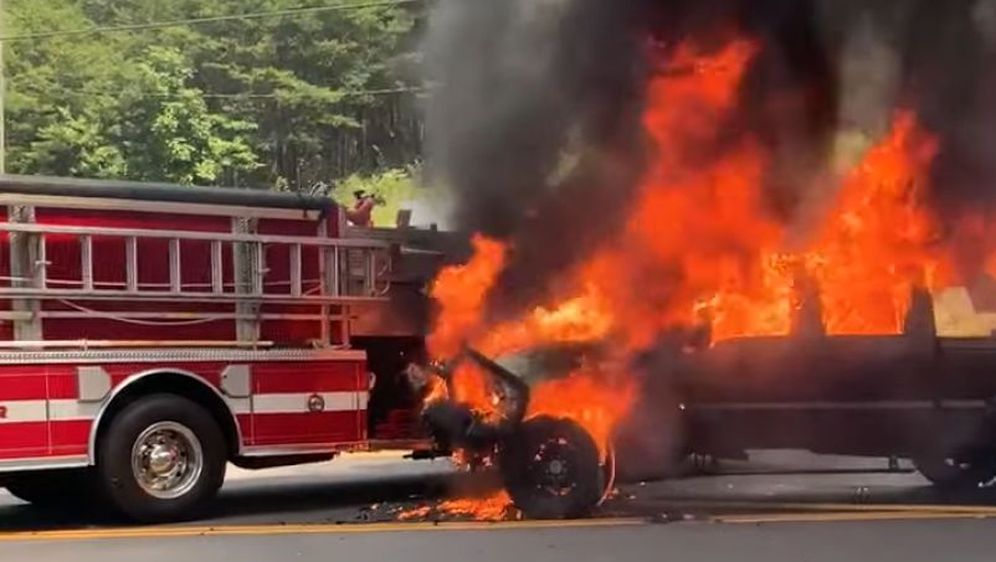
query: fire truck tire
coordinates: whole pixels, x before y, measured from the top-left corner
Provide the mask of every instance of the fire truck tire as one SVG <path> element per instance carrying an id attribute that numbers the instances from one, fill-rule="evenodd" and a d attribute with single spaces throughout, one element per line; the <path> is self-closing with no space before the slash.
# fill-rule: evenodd
<path id="1" fill-rule="evenodd" d="M 57 508 L 72 507 L 88 498 L 92 482 L 89 478 L 89 472 L 82 470 L 74 470 L 63 472 L 52 473 L 46 472 L 30 473 L 17 476 L 3 484 L 9 493 L 17 498 L 36 506 L 46 508 Z"/>
<path id="2" fill-rule="evenodd" d="M 143 398 L 128 405 L 114 417 L 98 445 L 97 474 L 102 490 L 114 508 L 132 520 L 149 523 L 181 520 L 195 517 L 216 494 L 223 481 L 226 467 L 226 446 L 222 432 L 210 414 L 198 404 L 179 396 L 168 394 L 158 394 Z"/>
<path id="3" fill-rule="evenodd" d="M 502 447 L 500 466 L 504 485 L 515 504 L 525 517 L 535 519 L 559 519 L 585 516 L 598 505 L 603 495 L 605 472 L 601 464 L 598 447 L 589 434 L 579 425 L 569 420 L 541 417 L 524 422 Z"/>

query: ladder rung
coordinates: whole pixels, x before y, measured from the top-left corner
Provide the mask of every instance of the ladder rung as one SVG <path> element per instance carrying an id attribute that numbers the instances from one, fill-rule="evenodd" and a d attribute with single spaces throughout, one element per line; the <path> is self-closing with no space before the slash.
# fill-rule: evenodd
<path id="1" fill-rule="evenodd" d="M 251 272 L 252 278 L 252 293 L 256 295 L 264 294 L 264 278 L 266 274 L 265 253 L 265 249 L 262 243 L 252 243 L 253 261 L 253 268 Z"/>
<path id="2" fill-rule="evenodd" d="M 93 266 L 93 240 L 91 235 L 82 235 L 80 238 L 81 264 L 81 278 L 83 290 L 91 291 L 94 289 Z"/>
<path id="3" fill-rule="evenodd" d="M 363 284 L 364 290 L 364 295 L 367 296 L 374 294 L 374 288 L 376 272 L 376 268 L 375 253 L 371 251 L 364 251 L 366 259 L 365 263 L 366 267 L 364 274 Z"/>
<path id="4" fill-rule="evenodd" d="M 290 247 L 290 262 L 289 266 L 290 276 L 290 291 L 293 296 L 301 296 L 302 292 L 302 248 L 300 244 L 295 244 Z"/>
<path id="5" fill-rule="evenodd" d="M 211 256 L 212 292 L 216 294 L 221 294 L 224 292 L 223 279 L 223 249 L 221 241 L 216 240 L 211 242 Z"/>
<path id="6" fill-rule="evenodd" d="M 176 294 L 181 292 L 181 269 L 180 240 L 175 238 L 169 240 L 169 272 L 170 292 Z"/>
<path id="7" fill-rule="evenodd" d="M 137 249 L 137 238 L 133 236 L 125 238 L 125 244 L 126 262 L 125 266 L 126 272 L 126 290 L 130 292 L 138 292 L 138 272 Z"/>
<path id="8" fill-rule="evenodd" d="M 339 296 L 341 287 L 340 278 L 340 253 L 336 246 L 331 248 L 320 248 L 322 263 L 322 293 L 326 296 Z"/>
<path id="9" fill-rule="evenodd" d="M 37 258 L 34 265 L 35 271 L 34 280 L 35 278 L 35 287 L 43 289 L 47 288 L 48 266 L 46 236 L 43 234 L 34 239 L 37 246 Z"/>

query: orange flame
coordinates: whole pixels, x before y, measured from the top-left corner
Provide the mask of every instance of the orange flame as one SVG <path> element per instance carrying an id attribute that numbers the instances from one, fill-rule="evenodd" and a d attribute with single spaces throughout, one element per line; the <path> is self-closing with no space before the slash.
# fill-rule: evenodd
<path id="1" fill-rule="evenodd" d="M 442 512 L 457 516 L 462 516 L 484 521 L 501 521 L 518 517 L 518 514 L 508 493 L 502 490 L 484 498 L 463 498 L 445 501 L 440 504 L 438 509 Z"/>
<path id="2" fill-rule="evenodd" d="M 789 334 L 804 302 L 817 303 L 818 318 L 829 334 L 899 333 L 913 287 L 937 288 L 951 276 L 950 258 L 938 241 L 938 223 L 927 203 L 928 173 L 939 146 L 910 112 L 897 112 L 890 131 L 854 168 L 840 178 L 823 212 L 802 229 L 779 220 L 768 211 L 763 189 L 771 158 L 749 133 L 728 134 L 743 76 L 758 48 L 752 41 L 737 40 L 709 53 L 689 42 L 675 49 L 665 70 L 650 81 L 643 123 L 655 154 L 637 193 L 636 203 L 623 227 L 568 275 L 551 281 L 551 287 L 569 288 L 512 321 L 489 326 L 481 308 L 504 264 L 506 248 L 498 242 L 475 238 L 475 257 L 465 266 L 445 270 L 437 279 L 433 295 L 442 308 L 430 342 L 430 352 L 443 357 L 466 340 L 490 356 L 558 342 L 608 341 L 621 359 L 649 346 L 666 329 L 708 324 L 712 342 L 735 337 Z M 625 373 L 610 373 L 594 368 L 575 373 L 565 380 L 541 382 L 533 391 L 528 416 L 549 415 L 570 418 L 586 428 L 604 451 L 616 423 L 625 415 L 634 391 Z M 484 375 L 468 367 L 455 376 L 456 397 L 485 413 L 493 406 Z"/>
<path id="3" fill-rule="evenodd" d="M 548 416 L 572 419 L 586 429 L 604 456 L 611 439 L 615 425 L 627 412 L 634 396 L 634 387 L 625 379 L 618 381 L 606 381 L 603 373 L 578 372 L 563 379 L 548 381 L 537 386 L 531 395 L 527 418 Z"/>
<path id="4" fill-rule="evenodd" d="M 845 178 L 835 206 L 808 256 L 807 271 L 819 286 L 824 322 L 828 333 L 864 334 L 901 332 L 912 290 L 915 285 L 934 286 L 945 264 L 937 246 L 939 226 L 925 201 L 928 169 L 937 153 L 937 141 L 922 131 L 911 113 L 901 112 L 896 115 L 891 133 L 867 154 L 863 161 Z"/>
<path id="5" fill-rule="evenodd" d="M 453 499 L 444 501 L 435 506 L 425 505 L 401 511 L 397 516 L 399 520 L 406 521 L 426 518 L 436 513 L 461 518 L 468 518 L 480 521 L 503 521 L 521 518 L 521 514 L 516 510 L 510 497 L 506 491 L 502 490 L 481 498 L 474 497 Z"/>
<path id="6" fill-rule="evenodd" d="M 472 241 L 475 256 L 466 265 L 449 267 L 442 270 L 432 286 L 431 296 L 439 306 L 438 316 L 435 321 L 434 329 L 427 341 L 429 352 L 436 357 L 448 357 L 456 354 L 464 343 L 473 339 L 475 333 L 480 330 L 483 319 L 483 305 L 488 294 L 504 266 L 506 249 L 502 243 L 476 235 Z"/>

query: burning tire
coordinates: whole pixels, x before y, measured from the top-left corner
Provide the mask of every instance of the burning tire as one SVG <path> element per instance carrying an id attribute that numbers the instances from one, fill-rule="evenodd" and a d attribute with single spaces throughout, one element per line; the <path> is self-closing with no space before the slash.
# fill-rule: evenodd
<path id="1" fill-rule="evenodd" d="M 989 411 L 984 422 L 959 425 L 949 422 L 940 414 L 927 418 L 932 427 L 923 428 L 919 433 L 921 437 L 912 458 L 915 467 L 935 488 L 951 491 L 964 491 L 977 488 L 988 483 L 996 477 L 996 449 L 991 445 L 996 427 L 996 412 Z"/>
<path id="2" fill-rule="evenodd" d="M 226 462 L 226 448 L 223 434 L 209 413 L 197 404 L 179 396 L 162 394 L 146 397 L 131 404 L 115 416 L 98 446 L 97 476 L 101 487 L 116 509 L 130 518 L 144 522 L 160 522 L 195 516 L 217 492 L 224 478 Z"/>
<path id="3" fill-rule="evenodd" d="M 975 489 L 991 481 L 996 475 L 996 460 L 991 451 L 980 452 L 974 453 L 967 453 L 955 455 L 921 455 L 913 459 L 915 468 L 934 486 L 941 489 L 954 491 Z"/>
<path id="4" fill-rule="evenodd" d="M 599 450 L 592 438 L 584 429 L 572 421 L 547 417 L 541 417 L 524 422 L 512 437 L 503 445 L 500 463 L 504 484 L 515 504 L 527 518 L 546 519 L 561 519 L 587 515 L 603 497 L 605 472 L 601 464 Z"/>

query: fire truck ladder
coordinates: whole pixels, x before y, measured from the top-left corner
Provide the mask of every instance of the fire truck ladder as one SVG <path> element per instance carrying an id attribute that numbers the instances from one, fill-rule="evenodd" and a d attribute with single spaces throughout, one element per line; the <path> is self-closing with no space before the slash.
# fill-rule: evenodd
<path id="1" fill-rule="evenodd" d="M 44 225 L 12 216 L 13 222 L 0 222 L 0 237 L 9 240 L 10 275 L 0 279 L 0 299 L 11 300 L 11 310 L 0 313 L 0 320 L 14 321 L 14 342 L 0 343 L 0 347 L 71 347 L 65 342 L 43 342 L 41 320 L 48 318 L 101 318 L 165 326 L 224 320 L 236 320 L 238 340 L 233 342 L 171 342 L 182 346 L 216 346 L 224 344 L 257 347 L 268 344 L 259 340 L 260 324 L 262 320 L 290 320 L 319 321 L 322 332 L 315 345 L 349 344 L 349 305 L 386 300 L 390 264 L 388 243 L 375 240 L 249 234 L 246 219 L 233 218 L 233 233 Z M 139 305 L 130 305 L 128 312 L 101 312 L 72 301 L 233 303 L 234 312 L 182 312 L 143 311 Z M 95 279 L 95 238 L 103 247 L 120 243 L 124 249 L 124 281 L 110 282 Z M 182 266 L 184 245 L 209 247 L 210 282 L 196 283 L 184 281 Z M 153 283 L 139 279 L 139 253 L 145 240 L 167 241 L 165 255 L 141 255 L 144 266 L 148 259 L 165 266 L 169 278 Z M 49 275 L 54 257 L 47 255 L 56 237 L 60 248 L 77 247 L 79 263 L 70 268 L 59 259 L 58 270 L 79 272 L 74 278 L 55 278 Z M 269 279 L 268 254 L 278 247 L 288 258 L 286 279 Z M 263 305 L 309 305 L 309 313 L 262 313 Z M 71 310 L 52 310 L 41 303 L 47 300 L 59 301 Z M 318 271 L 318 278 L 304 279 L 304 271 Z M 225 256 L 230 256 L 231 275 L 226 277 Z M 109 347 L 127 346 L 129 342 L 106 342 Z M 338 323 L 339 337 L 335 339 L 332 323 Z M 136 346 L 150 342 L 131 342 Z"/>

